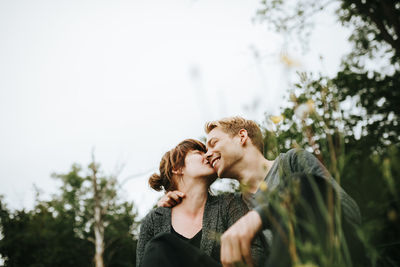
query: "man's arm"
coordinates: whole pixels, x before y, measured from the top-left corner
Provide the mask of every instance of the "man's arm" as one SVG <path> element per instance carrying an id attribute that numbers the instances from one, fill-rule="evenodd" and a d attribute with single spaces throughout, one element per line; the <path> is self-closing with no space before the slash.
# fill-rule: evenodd
<path id="1" fill-rule="evenodd" d="M 297 173 L 303 173 L 309 176 L 316 177 L 321 177 L 326 180 L 339 195 L 341 206 L 342 206 L 343 216 L 346 221 L 352 225 L 361 225 L 361 214 L 358 206 L 354 200 L 345 192 L 331 175 L 325 167 L 313 154 L 302 149 L 294 149 L 288 152 L 289 156 L 290 166 L 291 171 Z"/>
<path id="2" fill-rule="evenodd" d="M 179 191 L 175 190 L 176 191 L 171 191 L 167 192 L 164 196 L 163 195 L 157 203 L 157 206 L 160 207 L 171 207 L 171 208 L 179 204 L 185 196 L 185 194 Z"/>
<path id="3" fill-rule="evenodd" d="M 262 225 L 261 219 L 259 215 L 256 211 L 251 211 L 234 223 L 221 237 L 221 261 L 224 267 L 229 267 L 234 266 L 235 263 L 244 261 L 248 266 L 253 266 L 253 261 L 251 251 L 251 246 L 252 242 L 256 235 L 261 229 Z"/>

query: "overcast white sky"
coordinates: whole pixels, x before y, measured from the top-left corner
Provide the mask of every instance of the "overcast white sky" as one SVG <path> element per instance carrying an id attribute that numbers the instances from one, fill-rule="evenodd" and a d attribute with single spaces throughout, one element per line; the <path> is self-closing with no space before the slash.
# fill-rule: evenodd
<path id="1" fill-rule="evenodd" d="M 86 166 L 90 161 L 92 147 L 105 173 L 113 173 L 117 165 L 126 164 L 119 178 L 121 182 L 131 175 L 156 170 L 163 153 L 185 138 L 198 138 L 203 136 L 203 125 L 205 121 L 231 115 L 242 115 L 262 123 L 264 111 L 276 115 L 283 102 L 282 98 L 295 70 L 287 71 L 279 59 L 284 38 L 267 30 L 267 25 L 252 22 L 260 0 L 175 0 L 56 1 L 52 0 L 22 1 L 2 0 L 0 5 L 0 191 L 10 208 L 33 207 L 33 184 L 42 189 L 45 195 L 55 193 L 59 184 L 50 177 L 51 172 L 66 173 L 75 162 Z M 300 70 L 320 71 L 330 74 L 337 70 L 341 56 L 351 49 L 345 40 L 348 33 L 337 25 L 333 16 L 327 13 L 319 17 L 318 26 L 311 40 L 311 51 L 304 56 L 298 51 L 288 51 L 290 56 L 301 62 Z M 140 216 L 144 216 L 159 195 L 147 187 L 149 172 L 123 183 L 124 198 L 134 201 L 139 209 Z M 325 57 L 323 66 L 319 63 L 319 54 Z M 258 103 L 257 110 L 247 109 L 254 103 Z M 258 60 L 254 56 L 254 50 L 262 56 Z"/>

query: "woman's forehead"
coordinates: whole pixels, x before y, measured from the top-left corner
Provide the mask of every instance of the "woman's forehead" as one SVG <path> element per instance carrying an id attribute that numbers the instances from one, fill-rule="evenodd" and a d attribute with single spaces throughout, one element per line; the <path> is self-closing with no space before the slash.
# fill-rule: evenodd
<path id="1" fill-rule="evenodd" d="M 189 153 L 186 154 L 194 154 L 203 153 L 206 151 L 198 149 L 194 149 L 187 152 Z"/>

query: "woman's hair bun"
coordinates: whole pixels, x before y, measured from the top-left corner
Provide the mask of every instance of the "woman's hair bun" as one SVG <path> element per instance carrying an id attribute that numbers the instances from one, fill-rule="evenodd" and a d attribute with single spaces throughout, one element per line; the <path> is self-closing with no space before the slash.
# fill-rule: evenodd
<path id="1" fill-rule="evenodd" d="M 149 183 L 150 187 L 157 191 L 159 191 L 163 190 L 163 182 L 161 176 L 156 173 L 155 173 L 151 175 L 149 179 Z"/>

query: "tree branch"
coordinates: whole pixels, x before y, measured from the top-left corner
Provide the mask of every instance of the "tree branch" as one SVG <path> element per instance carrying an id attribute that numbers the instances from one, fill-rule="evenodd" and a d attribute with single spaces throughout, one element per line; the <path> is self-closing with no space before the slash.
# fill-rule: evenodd
<path id="1" fill-rule="evenodd" d="M 396 41 L 393 38 L 389 33 L 382 19 L 383 15 L 381 11 L 380 13 L 377 7 L 375 10 L 371 10 L 371 8 L 368 8 L 368 6 L 364 4 L 359 0 L 356 1 L 354 1 L 358 9 L 360 14 L 363 14 L 369 18 L 377 27 L 379 31 L 378 36 L 379 34 L 382 38 L 384 40 L 388 43 L 397 51 L 396 47 L 397 47 Z"/>
<path id="2" fill-rule="evenodd" d="M 394 31 L 397 36 L 397 40 L 395 40 L 395 41 L 397 45 L 396 49 L 399 53 L 400 47 L 400 21 L 399 19 L 400 17 L 398 13 L 395 7 L 395 1 L 389 1 L 393 4 L 389 7 L 388 1 L 381 1 L 380 4 L 382 8 L 384 14 L 388 21 L 389 23 L 390 21 L 392 28 L 393 26 Z"/>

